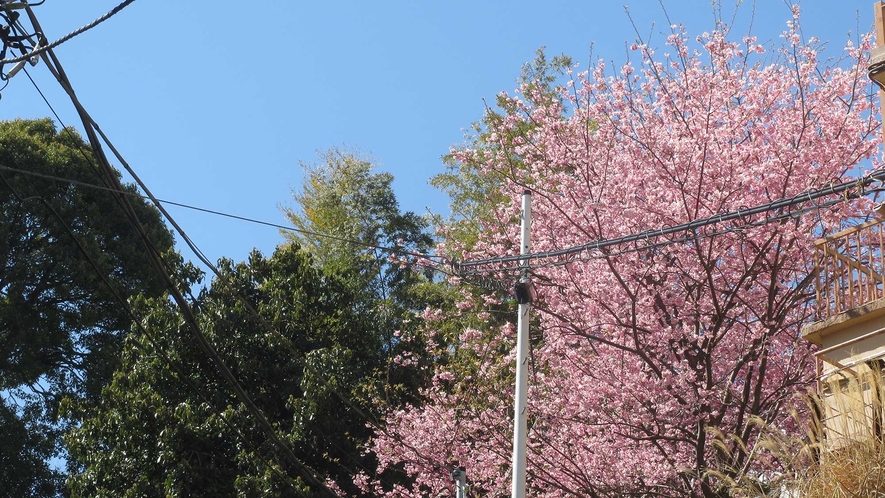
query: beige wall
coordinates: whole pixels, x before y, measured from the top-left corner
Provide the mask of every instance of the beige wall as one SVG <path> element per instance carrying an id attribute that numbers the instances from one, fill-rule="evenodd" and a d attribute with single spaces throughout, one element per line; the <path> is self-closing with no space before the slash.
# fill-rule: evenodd
<path id="1" fill-rule="evenodd" d="M 853 440 L 875 436 L 877 430 L 881 432 L 885 414 L 881 379 L 885 356 L 885 298 L 809 325 L 803 329 L 802 336 L 819 346 L 818 356 L 821 360 L 821 397 L 823 401 L 822 421 L 825 428 L 828 447 L 837 448 Z"/>

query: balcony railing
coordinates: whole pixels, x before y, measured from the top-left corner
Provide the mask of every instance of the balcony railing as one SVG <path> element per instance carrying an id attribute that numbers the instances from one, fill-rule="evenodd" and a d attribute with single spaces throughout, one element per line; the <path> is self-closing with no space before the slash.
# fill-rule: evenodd
<path id="1" fill-rule="evenodd" d="M 885 250 L 885 234 L 883 234 L 883 220 L 873 220 L 817 240 L 815 246 L 817 314 L 818 321 L 885 297 Z"/>

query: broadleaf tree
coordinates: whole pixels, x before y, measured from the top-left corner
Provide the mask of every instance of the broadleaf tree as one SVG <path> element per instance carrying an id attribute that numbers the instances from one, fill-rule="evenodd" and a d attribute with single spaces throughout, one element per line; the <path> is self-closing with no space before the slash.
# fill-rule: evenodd
<path id="1" fill-rule="evenodd" d="M 82 470 L 70 476 L 68 482 L 72 496 L 297 496 L 322 490 L 311 488 L 299 465 L 287 456 L 287 451 L 272 443 L 203 350 L 197 344 L 175 305 L 165 298 L 138 301 L 136 308 L 149 334 L 131 333 L 113 381 L 103 392 L 101 407 L 88 411 L 82 424 L 65 436 L 72 455 L 84 464 Z M 371 318 L 357 313 L 356 296 L 345 279 L 316 267 L 310 256 L 294 244 L 279 248 L 270 258 L 253 251 L 247 262 L 219 261 L 220 276 L 196 297 L 195 308 L 199 326 L 226 365 L 292 451 L 321 481 L 330 478 L 343 482 L 359 468 L 370 466 L 358 449 L 369 430 L 358 406 L 348 404 L 366 375 L 379 363 L 379 339 L 371 333 Z M 252 315 L 235 294 L 244 297 L 262 318 Z M 81 408 L 72 402 L 66 408 L 75 413 Z M 341 489 L 348 491 L 354 487 L 341 484 Z"/>
<path id="2" fill-rule="evenodd" d="M 62 473 L 50 460 L 66 457 L 60 438 L 65 426 L 79 422 L 59 416 L 58 405 L 65 396 L 80 400 L 87 405 L 94 405 L 118 363 L 123 340 L 129 330 L 132 319 L 115 294 L 126 300 L 139 295 L 160 296 L 164 287 L 145 258 L 139 238 L 110 192 L 71 184 L 68 180 L 104 185 L 96 172 L 90 149 L 73 129 L 58 130 L 50 119 L 0 121 L 0 183 L 0 414 L 0 461 L 4 461 L 1 492 L 14 496 L 54 496 L 61 491 Z M 156 210 L 144 202 L 132 203 L 152 242 L 164 253 L 172 248 L 173 239 Z M 101 277 L 106 276 L 115 291 L 110 290 Z"/>
<path id="3" fill-rule="evenodd" d="M 799 327 L 812 318 L 812 243 L 817 238 L 863 216 L 870 203 L 835 197 L 794 207 L 793 215 L 767 221 L 785 210 L 744 217 L 733 223 L 698 227 L 670 238 L 651 238 L 602 250 L 584 250 L 565 257 L 533 260 L 531 272 L 536 291 L 533 325 L 536 330 L 529 392 L 528 485 L 531 496 L 730 496 L 726 483 L 736 477 L 754 477 L 763 483 L 780 470 L 776 461 L 750 458 L 760 425 L 795 431 L 790 409 L 815 376 L 810 346 L 799 339 Z M 532 249 L 539 252 L 578 246 L 746 209 L 850 179 L 879 164 L 873 156 L 882 144 L 872 88 L 865 75 L 869 36 L 849 44 L 832 59 L 822 59 L 822 42 L 801 37 L 798 6 L 794 8 L 780 42 L 764 45 L 751 36 L 735 36 L 723 22 L 692 40 L 681 25 L 673 25 L 662 56 L 640 39 L 631 48 L 636 58 L 612 72 L 602 60 L 583 72 L 570 69 L 555 98 L 532 82 L 522 84 L 515 95 L 504 94 L 473 145 L 453 150 L 453 159 L 500 183 L 497 191 L 507 202 L 494 205 L 475 240 L 461 240 L 457 231 L 445 241 L 446 255 L 461 262 L 517 254 L 522 191 L 532 190 Z M 474 496 L 497 496 L 509 493 L 513 388 L 499 388 L 512 366 L 515 331 L 511 323 L 492 329 L 489 304 L 499 298 L 490 294 L 485 302 L 466 298 L 461 307 L 482 325 L 462 332 L 458 349 L 478 364 L 468 377 L 446 365 L 439 367 L 422 403 L 388 413 L 388 432 L 378 435 L 371 448 L 384 466 L 403 468 L 415 482 L 396 489 L 394 495 L 411 496 L 442 492 L 451 486 L 439 470 L 454 459 L 467 468 Z M 481 271 L 506 281 L 516 277 L 513 263 L 480 266 Z M 360 480 L 366 490 L 384 491 L 368 474 Z"/>

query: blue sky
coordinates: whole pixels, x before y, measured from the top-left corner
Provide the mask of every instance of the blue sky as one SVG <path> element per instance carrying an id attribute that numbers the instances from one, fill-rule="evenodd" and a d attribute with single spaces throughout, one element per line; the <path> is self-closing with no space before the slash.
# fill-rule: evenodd
<path id="1" fill-rule="evenodd" d="M 300 161 L 314 162 L 317 151 L 344 145 L 358 148 L 395 176 L 394 187 L 404 210 L 447 214 L 447 199 L 426 182 L 444 168 L 440 159 L 452 145 L 463 142 L 464 130 L 481 117 L 485 100 L 491 103 L 498 92 L 513 89 L 521 68 L 542 45 L 550 56 L 565 52 L 586 68 L 590 53 L 620 65 L 636 35 L 623 6 L 628 5 L 635 24 L 651 46 L 661 46 L 669 23 L 658 0 L 510 1 L 319 1 L 272 0 L 248 2 L 193 0 L 185 2 L 139 0 L 108 21 L 55 50 L 83 104 L 157 197 L 284 224 L 278 205 L 291 205 L 290 188 L 301 185 Z M 282 239 L 275 229 L 171 207 L 170 211 L 209 258 L 243 259 L 254 246 L 268 253 Z M 873 0 L 802 0 L 803 33 L 831 42 L 827 55 L 837 56 L 846 39 L 873 26 Z M 119 0 L 66 1 L 48 0 L 34 10 L 51 41 L 109 11 Z M 45 117 L 51 113 L 23 73 L 1 92 L 0 119 Z M 711 0 L 664 0 L 670 21 L 684 23 L 693 35 L 713 28 Z M 757 0 L 752 31 L 761 40 L 777 39 L 791 13 L 782 0 Z M 29 71 L 66 124 L 79 126 L 72 106 L 42 64 Z M 755 6 L 747 0 L 739 7 L 736 28 L 744 34 Z M 724 0 L 723 17 L 730 18 L 736 2 Z"/>

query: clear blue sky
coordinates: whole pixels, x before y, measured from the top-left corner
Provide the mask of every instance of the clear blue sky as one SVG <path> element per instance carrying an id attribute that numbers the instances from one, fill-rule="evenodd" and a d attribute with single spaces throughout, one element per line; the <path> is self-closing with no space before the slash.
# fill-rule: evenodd
<path id="1" fill-rule="evenodd" d="M 508 1 L 321 1 L 269 0 L 262 2 L 205 1 L 167 2 L 139 0 L 110 20 L 55 50 L 83 104 L 158 197 L 280 223 L 285 222 L 277 205 L 291 205 L 290 188 L 301 185 L 300 161 L 314 161 L 317 151 L 338 145 L 352 145 L 368 153 L 396 177 L 394 186 L 402 207 L 419 213 L 448 211 L 446 198 L 427 184 L 429 178 L 443 169 L 440 157 L 463 139 L 464 129 L 482 116 L 484 103 L 500 91 L 513 89 L 522 65 L 543 45 L 550 55 L 566 53 L 586 67 L 590 52 L 618 65 L 626 59 L 625 45 L 637 38 L 623 7 L 626 2 L 643 37 L 651 33 L 651 46 L 661 46 L 668 23 L 658 0 Z M 268 253 L 282 239 L 274 229 L 175 208 L 169 209 L 211 260 L 226 256 L 241 261 L 254 246 Z M 871 29 L 874 0 L 802 0 L 804 34 L 832 42 L 827 55 L 837 56 L 847 37 Z M 55 39 L 109 11 L 119 0 L 66 1 L 49 0 L 34 9 L 49 39 Z M 2 92 L 0 119 L 45 117 L 51 114 L 23 73 Z M 693 35 L 713 28 L 711 0 L 664 0 L 671 21 L 684 23 Z M 777 39 L 791 13 L 782 0 L 757 0 L 753 32 L 761 40 Z M 66 124 L 79 126 L 73 108 L 42 64 L 30 71 Z M 739 32 L 744 33 L 754 4 L 745 0 L 739 10 Z M 735 1 L 723 0 L 724 17 L 730 18 Z"/>

